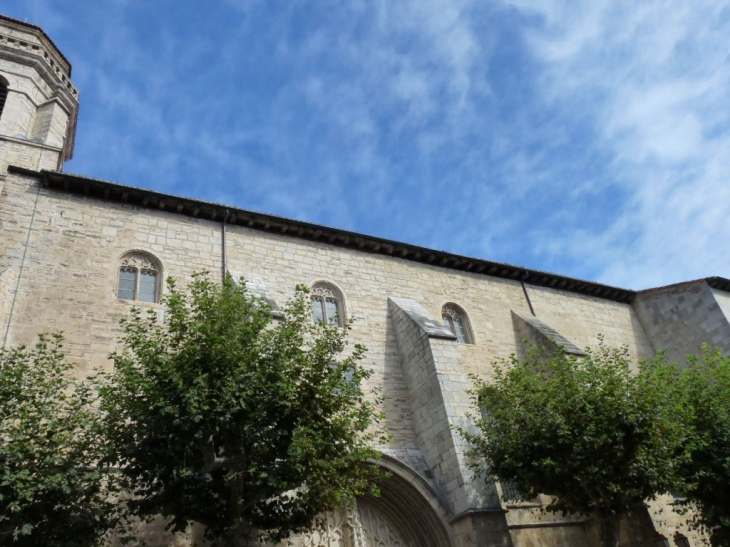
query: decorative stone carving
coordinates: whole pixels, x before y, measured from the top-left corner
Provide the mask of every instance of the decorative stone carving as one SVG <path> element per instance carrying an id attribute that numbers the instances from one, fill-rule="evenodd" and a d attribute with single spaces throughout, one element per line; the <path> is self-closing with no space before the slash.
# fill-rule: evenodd
<path id="1" fill-rule="evenodd" d="M 334 294 L 330 288 L 321 285 L 317 285 L 311 289 L 311 298 L 321 298 L 326 300 L 337 301 L 339 300 L 338 296 Z"/>
<path id="2" fill-rule="evenodd" d="M 356 541 L 356 547 L 410 547 L 410 544 L 404 541 L 399 533 L 383 513 L 363 501 L 358 504 L 358 518 L 353 527 Z"/>
<path id="3" fill-rule="evenodd" d="M 462 317 L 460 313 L 454 306 L 450 305 L 445 305 L 442 310 L 442 316 L 449 317 L 452 321 L 461 323 L 463 321 Z"/>
<path id="4" fill-rule="evenodd" d="M 326 514 L 324 526 L 321 530 L 317 530 L 304 534 L 299 542 L 294 543 L 302 547 L 354 547 L 350 542 L 346 541 L 350 533 L 348 522 L 347 513 L 343 510 L 339 510 L 334 512 Z"/>
<path id="5" fill-rule="evenodd" d="M 358 502 L 357 507 L 346 510 L 339 510 L 325 515 L 324 527 L 320 530 L 309 532 L 293 540 L 293 545 L 297 547 L 418 547 L 404 540 L 401 535 L 383 513 L 366 502 Z"/>
<path id="6" fill-rule="evenodd" d="M 158 274 L 158 268 L 147 256 L 140 254 L 132 254 L 124 257 L 120 263 L 120 268 L 127 270 L 137 270 L 142 272 Z"/>

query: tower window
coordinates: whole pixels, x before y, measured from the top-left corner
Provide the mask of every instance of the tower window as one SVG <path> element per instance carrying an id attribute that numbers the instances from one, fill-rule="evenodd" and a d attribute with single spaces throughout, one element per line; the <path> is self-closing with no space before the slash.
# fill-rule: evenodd
<path id="1" fill-rule="evenodd" d="M 317 283 L 312 287 L 311 291 L 312 313 L 314 322 L 338 326 L 344 326 L 344 308 L 342 295 L 338 289 L 332 285 L 327 283 Z"/>
<path id="2" fill-rule="evenodd" d="M 158 302 L 160 291 L 161 268 L 157 260 L 145 253 L 130 253 L 121 258 L 118 275 L 117 298 L 125 300 L 134 300 L 153 303 Z"/>
<path id="3" fill-rule="evenodd" d="M 458 343 L 469 344 L 473 344 L 473 338 L 467 315 L 460 307 L 454 304 L 445 304 L 442 309 L 442 319 L 445 327 L 450 330 L 456 336 Z"/>
<path id="4" fill-rule="evenodd" d="M 7 97 L 8 93 L 8 85 L 1 76 L 0 78 L 0 116 L 2 116 L 3 111 Z"/>

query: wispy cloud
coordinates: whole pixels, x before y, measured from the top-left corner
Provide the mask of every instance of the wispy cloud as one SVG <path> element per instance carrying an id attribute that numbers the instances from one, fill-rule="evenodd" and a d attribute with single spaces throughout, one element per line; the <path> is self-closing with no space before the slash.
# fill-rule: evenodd
<path id="1" fill-rule="evenodd" d="M 730 240 L 717 236 L 728 228 L 730 163 L 727 102 L 730 67 L 726 37 L 730 28 L 730 5 L 726 2 L 577 2 L 510 2 L 526 19 L 524 34 L 533 56 L 540 60 L 539 80 L 552 107 L 565 111 L 573 109 L 586 116 L 596 135 L 591 147 L 606 153 L 604 184 L 618 184 L 626 196 L 613 206 L 613 220 L 601 231 L 580 230 L 557 245 L 545 246 L 545 252 L 592 264 L 601 280 L 637 287 L 730 271 Z"/>
<path id="2" fill-rule="evenodd" d="M 728 225 L 730 162 L 729 58 L 730 10 L 728 2 L 503 0 L 493 3 L 462 0 L 335 1 L 229 0 L 214 6 L 186 0 L 145 3 L 109 0 L 86 5 L 45 0 L 10 0 L 9 14 L 44 26 L 72 60 L 82 102 L 76 157 L 67 170 L 194 196 L 435 247 L 638 288 L 707 275 L 730 275 L 730 243 L 722 235 Z"/>

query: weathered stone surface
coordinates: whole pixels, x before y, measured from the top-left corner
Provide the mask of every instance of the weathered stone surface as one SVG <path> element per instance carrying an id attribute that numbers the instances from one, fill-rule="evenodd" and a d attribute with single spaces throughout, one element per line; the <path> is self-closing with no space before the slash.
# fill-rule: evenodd
<path id="1" fill-rule="evenodd" d="M 33 342 L 38 332 L 65 331 L 67 352 L 82 378 L 98 367 L 109 367 L 107 355 L 117 347 L 119 320 L 128 314 L 132 302 L 116 298 L 120 261 L 127 252 L 142 252 L 157 258 L 162 275 L 188 282 L 193 272 L 206 268 L 217 280 L 225 270 L 246 276 L 253 290 L 274 305 L 284 304 L 298 283 L 330 282 L 341 292 L 348 317 L 355 317 L 350 340 L 368 346 L 365 366 L 374 372 L 369 382 L 383 393 L 384 426 L 391 436 L 381 463 L 394 473 L 394 482 L 384 488 L 382 502 L 368 501 L 368 521 L 395 530 L 389 546 L 419 542 L 425 529 L 434 547 L 498 545 L 510 546 L 596 545 L 595 527 L 587 520 L 543 514 L 535 503 L 504 506 L 494 485 L 472 475 L 465 456 L 465 446 L 454 426 L 469 427 L 469 373 L 489 379 L 494 360 L 521 352 L 525 332 L 578 348 L 596 345 L 598 333 L 612 346 L 627 344 L 632 358 L 651 357 L 656 349 L 666 348 L 679 357 L 707 341 L 730 349 L 730 295 L 701 282 L 639 294 L 633 305 L 569 291 L 425 263 L 300 237 L 295 230 L 274 232 L 233 224 L 226 226 L 226 250 L 222 246 L 222 220 L 187 216 L 165 207 L 149 208 L 42 186 L 39 177 L 29 172 L 7 171 L 8 164 L 34 170 L 59 168 L 72 153 L 78 94 L 69 79 L 69 65 L 39 31 L 0 19 L 0 73 L 9 83 L 10 94 L 0 120 L 0 331 L 5 345 Z M 661 498 L 650 507 L 655 527 L 668 538 L 679 529 L 694 542 L 697 538 L 672 509 L 671 498 Z M 459 344 L 438 318 L 445 303 L 455 303 L 467 314 L 475 343 Z M 162 521 L 140 528 L 140 536 L 159 546 L 200 544 L 200 529 L 173 538 L 164 534 Z M 302 545 L 365 545 L 375 537 L 366 530 L 358 539 L 298 538 Z M 158 309 L 158 304 L 135 302 L 144 309 Z M 629 543 L 636 534 L 624 532 Z M 342 528 L 334 519 L 333 530 Z"/>
<path id="2" fill-rule="evenodd" d="M 539 347 L 554 348 L 561 345 L 564 348 L 566 353 L 579 356 L 584 355 L 584 351 L 570 341 L 548 325 L 536 317 L 528 315 L 522 315 L 513 311 L 512 316 L 516 331 L 527 341 Z"/>

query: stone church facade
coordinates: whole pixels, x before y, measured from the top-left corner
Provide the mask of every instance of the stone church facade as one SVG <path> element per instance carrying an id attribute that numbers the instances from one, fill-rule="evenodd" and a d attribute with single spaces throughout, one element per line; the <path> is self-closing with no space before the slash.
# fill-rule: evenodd
<path id="1" fill-rule="evenodd" d="M 72 157 L 80 95 L 71 81 L 71 65 L 41 28 L 0 16 L 0 335 L 5 346 L 32 342 L 38 332 L 64 330 L 68 355 L 77 364 L 79 376 L 104 365 L 120 334 L 119 322 L 134 304 L 146 308 L 158 306 L 165 276 L 188 280 L 192 272 L 205 268 L 219 278 L 226 272 L 244 276 L 252 288 L 275 306 L 287 300 L 298 282 L 313 287 L 313 313 L 324 320 L 355 317 L 351 338 L 369 347 L 365 364 L 374 372 L 371 381 L 382 390 L 389 444 L 381 447 L 382 465 L 392 472 L 378 499 L 362 499 L 357 506 L 327 516 L 327 529 L 294 540 L 300 546 L 458 547 L 477 546 L 547 547 L 596 545 L 597 526 L 592 520 L 543 513 L 541 499 L 506 504 L 502 497 L 509 485 L 486 484 L 472 476 L 465 458 L 465 445 L 453 427 L 464 423 L 469 409 L 469 373 L 488 378 L 493 360 L 524 351 L 524 341 L 556 340 L 575 350 L 595 344 L 600 333 L 609 345 L 627 344 L 633 358 L 651 357 L 660 347 L 677 360 L 709 343 L 730 351 L 730 280 L 714 277 L 638 292 L 509 265 L 442 252 L 322 226 L 161 193 L 62 172 L 64 162 Z M 701 541 L 672 509 L 673 498 L 667 495 L 622 524 L 622 545 L 701 545 Z M 187 537 L 166 537 L 155 527 L 139 531 L 157 545 L 186 545 L 195 541 L 195 530 Z"/>

